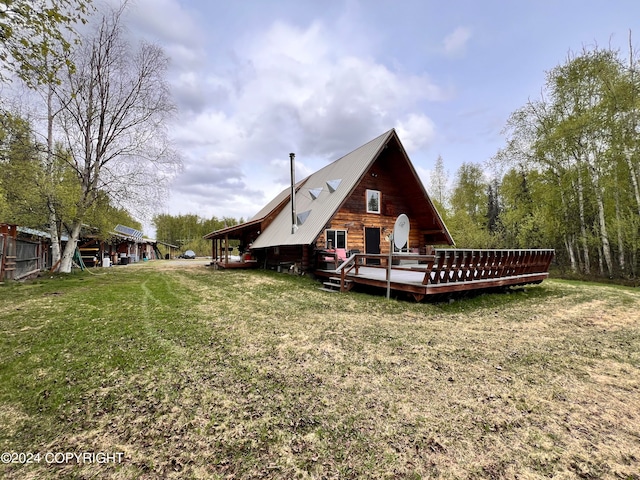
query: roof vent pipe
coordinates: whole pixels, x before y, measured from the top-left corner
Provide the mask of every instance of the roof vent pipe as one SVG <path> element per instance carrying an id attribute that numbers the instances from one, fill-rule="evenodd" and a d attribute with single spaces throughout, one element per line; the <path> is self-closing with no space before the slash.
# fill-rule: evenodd
<path id="1" fill-rule="evenodd" d="M 291 215 L 292 223 L 291 234 L 295 234 L 298 228 L 297 225 L 296 211 L 295 194 L 295 153 L 289 153 L 290 158 L 291 180 Z"/>

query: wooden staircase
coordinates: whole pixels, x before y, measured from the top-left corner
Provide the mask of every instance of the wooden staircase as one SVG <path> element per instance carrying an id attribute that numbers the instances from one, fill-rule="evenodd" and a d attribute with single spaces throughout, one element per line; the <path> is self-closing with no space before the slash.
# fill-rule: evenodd
<path id="1" fill-rule="evenodd" d="M 328 281 L 323 282 L 323 286 L 318 288 L 321 290 L 332 293 L 340 292 L 340 285 L 341 281 L 340 277 L 330 277 Z M 345 279 L 344 291 L 350 291 L 354 284 L 353 280 Z"/>

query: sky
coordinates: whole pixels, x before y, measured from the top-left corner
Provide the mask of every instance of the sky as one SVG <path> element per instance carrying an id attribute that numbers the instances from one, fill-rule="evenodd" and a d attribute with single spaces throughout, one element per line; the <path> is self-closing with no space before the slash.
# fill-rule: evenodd
<path id="1" fill-rule="evenodd" d="M 225 0 L 134 0 L 127 15 L 130 33 L 161 45 L 171 60 L 168 77 L 179 113 L 168 129 L 185 167 L 172 184 L 170 196 L 159 213 L 242 218 L 249 219 L 289 183 L 289 152 L 296 153 L 296 176 L 299 180 L 394 127 L 425 186 L 440 155 L 452 180 L 463 161 L 484 164 L 506 143 L 502 132 L 510 113 L 541 95 L 547 72 L 584 48 L 610 47 L 627 52 L 630 30 L 640 36 L 640 3 L 636 0 L 447 0 Z M 640 44 L 633 38 L 634 49 Z"/>

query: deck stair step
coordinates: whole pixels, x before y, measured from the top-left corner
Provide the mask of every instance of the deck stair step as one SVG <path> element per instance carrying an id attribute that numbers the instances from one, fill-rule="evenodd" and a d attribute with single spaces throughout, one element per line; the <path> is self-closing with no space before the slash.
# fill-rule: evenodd
<path id="1" fill-rule="evenodd" d="M 331 293 L 339 293 L 339 289 L 330 288 L 322 287 L 318 287 L 319 290 Z"/>
<path id="2" fill-rule="evenodd" d="M 340 284 L 341 278 L 339 277 L 330 277 L 329 280 L 339 286 Z M 349 284 L 353 283 L 353 280 L 349 279 L 345 279 L 345 285 L 349 285 Z"/>
<path id="3" fill-rule="evenodd" d="M 329 281 L 325 281 L 324 283 L 323 281 L 324 288 L 332 290 L 339 291 L 340 289 L 340 284 Z"/>
<path id="4" fill-rule="evenodd" d="M 341 280 L 340 277 L 330 277 L 328 281 L 323 282 L 323 287 L 320 288 L 325 291 L 336 292 L 340 291 L 340 284 Z M 345 279 L 345 290 L 349 290 L 352 285 L 353 281 L 349 279 Z"/>

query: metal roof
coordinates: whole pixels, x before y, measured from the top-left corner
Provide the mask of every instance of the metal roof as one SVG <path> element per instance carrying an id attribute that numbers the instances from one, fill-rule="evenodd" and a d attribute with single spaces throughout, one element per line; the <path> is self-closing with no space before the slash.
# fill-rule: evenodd
<path id="1" fill-rule="evenodd" d="M 43 231 L 26 227 L 17 226 L 17 231 L 23 234 L 28 235 L 44 238 L 51 239 L 51 233 Z M 64 242 L 68 241 L 68 235 L 61 234 L 59 240 Z"/>
<path id="2" fill-rule="evenodd" d="M 312 244 L 317 237 L 372 163 L 377 157 L 379 152 L 396 131 L 392 129 L 321 169 L 300 182 L 296 196 L 296 213 L 308 212 L 306 218 L 295 233 L 291 233 L 291 203 L 289 198 L 287 204 L 253 243 L 252 248 L 263 248 L 272 246 Z M 289 196 L 288 188 L 280 194 L 253 218 L 263 218 Z"/>
<path id="3" fill-rule="evenodd" d="M 259 217 L 240 224 L 235 225 L 221 229 L 211 232 L 203 237 L 204 239 L 224 238 L 226 235 L 233 234 L 240 232 L 250 227 L 254 226 L 259 226 L 263 217 Z"/>
<path id="4" fill-rule="evenodd" d="M 143 232 L 130 227 L 119 224 L 114 228 L 114 232 L 124 236 L 131 237 L 137 240 L 142 240 L 143 236 Z"/>
<path id="5" fill-rule="evenodd" d="M 289 198 L 290 194 L 291 187 L 290 186 L 281 192 L 264 207 L 257 213 L 252 217 L 248 223 L 254 221 L 263 219 L 283 202 Z M 296 182 L 296 193 L 300 187 L 301 188 L 310 177 L 306 177 L 298 182 Z"/>

